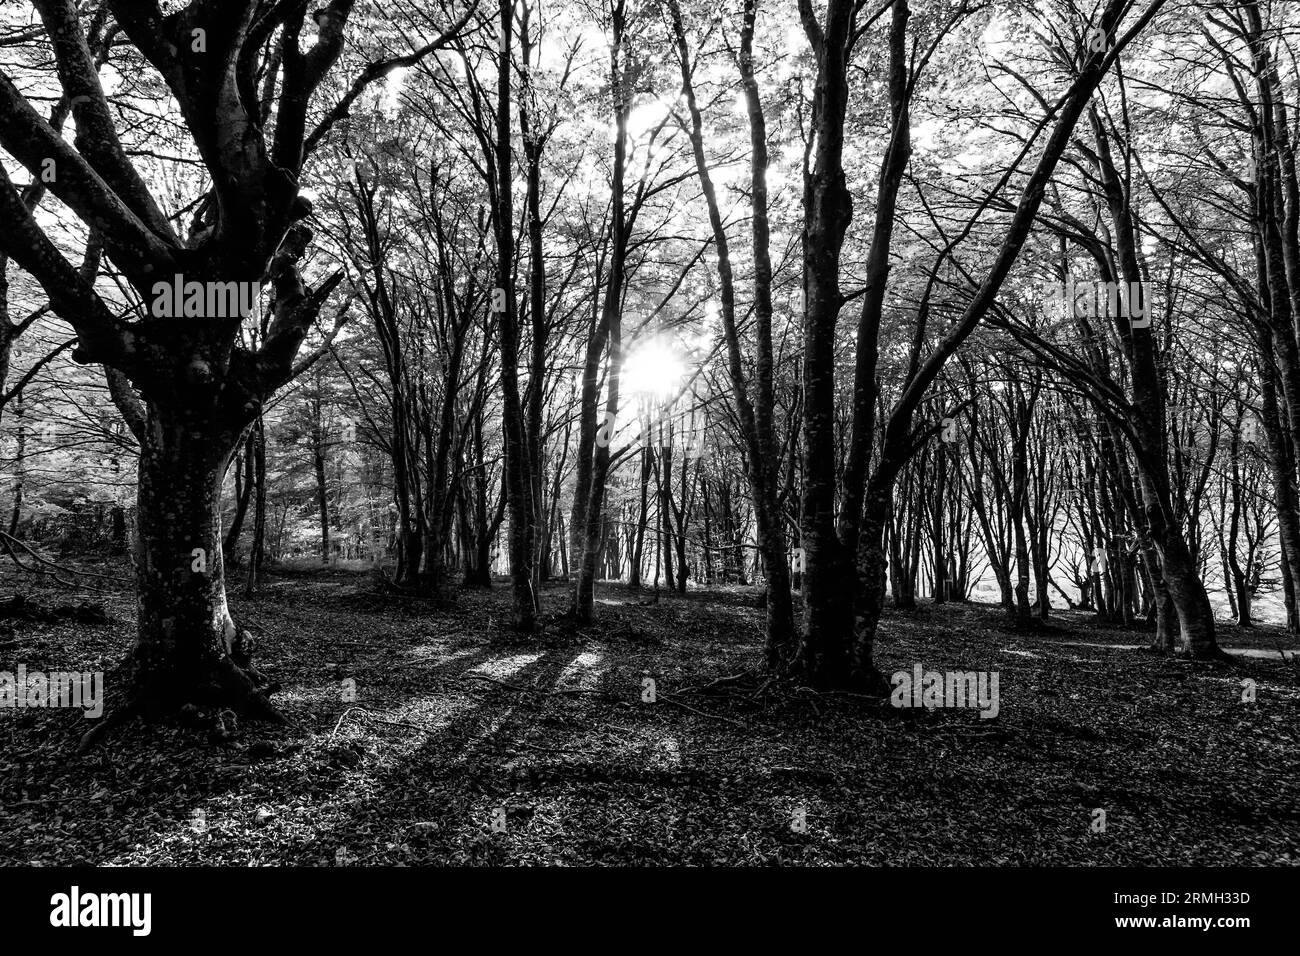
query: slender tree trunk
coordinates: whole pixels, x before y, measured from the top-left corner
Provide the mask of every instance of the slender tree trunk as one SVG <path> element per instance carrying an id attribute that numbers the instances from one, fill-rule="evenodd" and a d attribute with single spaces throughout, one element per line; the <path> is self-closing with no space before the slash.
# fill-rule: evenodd
<path id="1" fill-rule="evenodd" d="M 628 226 L 625 207 L 625 175 L 627 144 L 627 123 L 633 91 L 623 69 L 626 20 L 624 0 L 615 0 L 612 10 L 609 74 L 615 128 L 611 194 L 611 229 L 609 271 L 599 320 L 589 341 L 583 385 L 583 409 L 579 440 L 581 452 L 590 452 L 587 487 L 582 499 L 580 550 L 575 549 L 575 560 L 579 562 L 572 604 L 573 617 L 580 623 L 590 623 L 593 612 L 595 583 L 603 524 L 606 483 L 611 462 L 610 441 L 599 441 L 594 414 L 598 404 L 597 368 L 604 343 L 608 343 L 609 355 L 604 426 L 608 432 L 618 421 L 620 402 L 619 383 L 622 361 L 622 301 Z M 580 485 L 584 458 L 579 457 Z"/>
<path id="2" fill-rule="evenodd" d="M 253 538 L 250 551 L 248 572 L 244 592 L 245 597 L 251 597 L 262 578 L 266 547 L 266 500 L 265 437 L 264 422 L 260 413 L 254 426 L 253 465 L 253 481 L 255 500 Z"/>
<path id="3" fill-rule="evenodd" d="M 937 605 L 947 602 L 947 570 L 945 549 L 946 539 L 944 532 L 944 510 L 948 467 L 946 446 L 936 450 L 936 466 L 934 470 L 933 486 L 930 490 L 931 496 L 931 531 L 933 578 L 933 602 Z"/>
<path id="4" fill-rule="evenodd" d="M 1028 471 L 1027 444 L 1031 412 L 1023 399 L 1018 396 L 1009 403 L 1010 423 L 1012 430 L 1012 477 L 1010 518 L 1014 539 L 1017 574 L 1015 590 L 1014 620 L 1019 627 L 1028 625 L 1032 616 L 1029 600 L 1029 585 L 1030 577 L 1028 540 L 1025 531 L 1024 521 L 1028 492 Z"/>
<path id="5" fill-rule="evenodd" d="M 514 224 L 512 195 L 511 92 L 511 40 L 514 16 L 513 0 L 501 0 L 498 28 L 501 32 L 498 72 L 495 160 L 494 222 L 496 237 L 498 296 L 504 299 L 500 313 L 501 372 L 505 453 L 504 478 L 509 515 L 508 548 L 512 593 L 512 625 L 517 632 L 530 633 L 536 630 L 539 605 L 534 586 L 534 557 L 535 525 L 533 476 L 528 452 L 530 443 L 518 382 L 519 332 L 517 297 L 513 286 L 514 250 Z"/>
<path id="6" fill-rule="evenodd" d="M 8 534 L 12 537 L 17 536 L 22 510 L 26 472 L 26 453 L 27 431 L 24 415 L 25 407 L 23 396 L 19 393 L 16 403 L 16 416 L 17 422 L 16 447 L 14 464 L 15 472 L 14 494 L 8 524 Z"/>
<path id="7" fill-rule="evenodd" d="M 331 554 L 330 547 L 328 496 L 325 468 L 325 460 L 322 435 L 319 427 L 313 430 L 313 460 L 316 483 L 316 492 L 321 534 L 320 556 L 322 565 L 329 566 Z"/>
<path id="8" fill-rule="evenodd" d="M 786 541 L 779 511 L 777 491 L 777 449 L 773 425 L 774 398 L 771 323 L 772 314 L 769 215 L 766 180 L 769 163 L 765 120 L 754 70 L 753 43 L 758 0 L 745 0 L 739 63 L 750 129 L 752 230 L 754 257 L 754 294 L 757 365 L 752 386 L 743 369 L 736 315 L 734 280 L 729 243 L 705 154 L 700 112 L 697 106 L 685 29 L 679 5 L 673 0 L 670 6 L 685 96 L 691 119 L 691 142 L 717 252 L 723 327 L 727 345 L 727 367 L 746 451 L 750 492 L 754 507 L 757 543 L 767 585 L 767 625 L 766 656 L 769 669 L 781 673 L 791 666 L 794 654 L 794 621 Z M 685 578 L 680 579 L 679 588 L 684 591 Z"/>
<path id="9" fill-rule="evenodd" d="M 236 550 L 253 491 L 253 435 L 251 429 L 244 440 L 242 450 L 236 459 L 236 502 L 234 514 L 223 541 L 223 553 L 227 566 L 234 567 L 238 562 Z"/>

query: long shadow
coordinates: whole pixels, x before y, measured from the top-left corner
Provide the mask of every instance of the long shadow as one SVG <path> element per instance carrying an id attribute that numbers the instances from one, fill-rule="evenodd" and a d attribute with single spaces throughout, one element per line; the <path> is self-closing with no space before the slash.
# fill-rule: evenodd
<path id="1" fill-rule="evenodd" d="M 182 788 L 174 777 L 151 781 L 150 791 L 142 793 L 125 780 L 111 788 L 97 805 L 99 813 L 79 816 L 82 826 L 103 827 L 94 857 L 80 862 L 103 864 L 135 851 L 151 854 L 161 843 L 177 843 L 191 831 L 193 810 L 223 801 L 242 806 L 250 795 L 249 774 L 255 775 L 260 789 L 276 791 L 276 803 L 289 803 L 284 796 L 305 797 L 299 764 L 277 761 L 255 762 L 242 773 L 197 738 L 178 751 L 174 728 L 160 726 L 135 743 L 146 748 L 170 749 L 192 771 Z M 365 772 L 366 785 L 380 790 L 379 800 L 348 800 L 346 818 L 330 829 L 343 833 L 340 844 L 354 843 L 371 812 L 397 812 L 403 794 L 411 794 L 409 769 L 463 776 L 473 749 L 471 742 L 485 721 L 481 711 L 498 702 L 489 694 L 476 701 L 431 735 L 411 755 L 376 773 L 334 762 L 353 737 L 346 729 L 329 743 L 321 744 L 351 703 L 340 702 L 327 709 L 312 703 L 286 710 L 299 725 L 281 736 L 288 745 L 285 758 L 304 749 L 312 756 L 305 773 L 324 774 L 339 785 L 323 788 L 318 778 L 309 789 L 323 810 L 335 805 L 346 790 L 351 772 Z M 229 822 L 223 813 L 214 810 L 208 816 L 207 843 L 191 847 L 173 846 L 169 851 L 200 865 L 215 856 L 229 857 L 223 844 L 223 825 Z M 449 671 L 459 674 L 500 655 L 497 649 L 484 645 L 470 657 L 459 657 L 428 668 L 429 672 Z M 367 708 L 382 720 L 395 702 L 370 700 Z M 236 826 L 231 853 L 244 855 L 246 837 Z M 465 752 L 458 760 L 440 760 L 448 748 L 464 747 Z M 297 859 L 291 842 L 281 863 Z M 549 662 L 541 658 L 514 676 Z M 149 832 L 146 846 L 139 847 L 141 830 Z M 158 814 L 175 822 L 159 827 Z M 409 691 L 399 696 L 407 700 L 416 698 Z M 301 862 L 320 862 L 311 856 Z M 366 706 L 365 696 L 356 703 Z"/>
<path id="2" fill-rule="evenodd" d="M 269 789 L 294 791 L 300 762 L 288 758 L 313 747 L 314 739 L 329 732 L 350 704 L 343 702 L 338 674 L 355 678 L 363 691 L 359 704 L 379 711 L 420 696 L 419 686 L 426 683 L 432 692 L 451 675 L 457 675 L 501 654 L 492 644 L 446 632 L 431 637 L 409 632 L 393 644 L 379 637 L 369 646 L 322 646 L 313 637 L 338 625 L 328 608 L 305 602 L 276 608 L 294 628 L 279 634 L 276 619 L 266 621 L 272 634 L 260 653 L 273 678 L 286 682 L 281 708 L 296 726 L 280 730 L 260 727 L 244 735 L 244 743 L 255 743 L 272 756 L 251 757 L 255 749 L 232 751 L 213 746 L 202 730 L 133 724 L 76 771 L 81 783 L 71 792 L 65 789 L 37 792 L 36 797 L 50 801 L 25 805 L 9 816 L 15 824 L 78 804 L 79 828 L 93 831 L 93 857 L 78 862 L 97 863 L 131 852 L 144 831 L 152 842 L 189 827 L 193 808 L 235 798 L 247 791 L 250 777 Z M 117 770 L 123 759 L 167 753 L 166 772 L 127 777 Z M 6 805 L 31 795 L 15 788 L 26 786 L 20 764 L 0 795 Z M 40 726 L 41 735 L 66 730 L 67 715 L 41 712 L 50 727 Z M 422 654 L 432 650 L 439 656 L 431 660 L 393 659 L 393 652 Z M 174 826 L 158 828 L 158 815 L 174 818 Z M 288 695 L 305 690 L 308 696 L 295 701 Z M 26 739 L 36 728 L 23 727 L 21 733 Z M 322 699 L 322 689 L 329 689 L 334 699 Z M 331 660 L 335 650 L 348 660 Z M 43 849 L 28 842 L 34 855 Z M 434 619 L 445 628 L 446 619 Z"/>
<path id="3" fill-rule="evenodd" d="M 345 803 L 342 818 L 316 830 L 310 839 L 298 845 L 286 844 L 283 861 L 312 864 L 332 857 L 339 846 L 364 859 L 376 821 L 383 821 L 390 833 L 378 843 L 399 841 L 410 823 L 423 822 L 446 823 L 463 819 L 480 796 L 502 796 L 509 790 L 504 768 L 516 755 L 509 745 L 523 735 L 521 726 L 546 707 L 531 696 L 483 681 L 481 691 L 469 686 L 461 692 L 470 702 L 444 725 L 428 735 L 411 753 L 365 776 L 368 796 Z M 543 649 L 540 657 L 504 678 L 511 684 L 549 688 L 577 651 L 572 647 Z M 474 665 L 458 661 L 456 669 L 463 673 Z M 500 649 L 506 657 L 510 650 Z"/>

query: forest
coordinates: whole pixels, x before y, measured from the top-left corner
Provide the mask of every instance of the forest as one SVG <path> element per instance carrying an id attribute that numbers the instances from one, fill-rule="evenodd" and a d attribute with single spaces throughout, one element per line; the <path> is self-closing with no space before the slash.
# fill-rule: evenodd
<path id="1" fill-rule="evenodd" d="M 774 865 L 1300 866 L 1300 59 L 1300 3 L 1268 0 L 5 0 L 0 1 L 0 862 L 10 866 Z"/>

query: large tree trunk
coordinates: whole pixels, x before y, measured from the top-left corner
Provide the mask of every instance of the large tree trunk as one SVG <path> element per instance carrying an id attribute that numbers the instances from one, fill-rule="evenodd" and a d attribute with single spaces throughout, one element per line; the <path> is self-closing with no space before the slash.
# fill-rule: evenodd
<path id="1" fill-rule="evenodd" d="M 1161 556 L 1161 570 L 1180 623 L 1181 654 L 1197 658 L 1219 657 L 1212 609 L 1190 548 L 1176 520 L 1167 466 L 1165 424 L 1165 392 L 1156 359 L 1156 344 L 1150 328 L 1138 328 L 1118 318 L 1120 338 L 1133 372 L 1131 382 L 1133 431 L 1139 451 L 1139 475 L 1151 536 Z M 1129 205 L 1130 193 L 1112 157 L 1108 134 L 1095 107 L 1090 114 L 1096 142 L 1096 162 L 1114 226 L 1118 257 L 1118 278 L 1146 298 L 1132 211 Z"/>
<path id="2" fill-rule="evenodd" d="M 230 452 L 237 438 L 199 414 L 185 414 L 151 404 L 141 446 L 139 468 L 137 556 L 138 639 L 133 655 L 132 703 L 148 714 L 173 711 L 186 704 L 227 708 L 248 716 L 283 721 L 267 700 L 265 678 L 250 666 L 248 633 L 237 627 L 227 608 L 221 529 L 221 488 Z"/>
<path id="3" fill-rule="evenodd" d="M 1157 539 L 1157 547 L 1161 553 L 1163 574 L 1173 606 L 1177 613 L 1180 632 L 1179 654 L 1198 659 L 1208 659 L 1221 656 L 1216 642 L 1213 612 L 1208 596 L 1189 550 L 1181 534 L 1175 530 Z"/>
<path id="4" fill-rule="evenodd" d="M 853 207 L 842 164 L 848 92 L 849 41 L 854 5 L 850 0 L 830 0 L 816 50 L 817 70 L 813 115 L 818 119 L 812 133 L 815 145 L 804 189 L 803 286 L 804 489 L 800 540 L 804 551 L 803 624 L 795 666 L 814 686 L 824 688 L 844 687 L 850 683 L 848 641 L 853 621 L 851 595 L 855 589 L 850 553 L 839 539 L 836 526 L 836 400 L 835 373 L 836 330 L 842 299 L 839 283 L 841 250 Z"/>
<path id="5" fill-rule="evenodd" d="M 1175 627 L 1177 620 L 1177 613 L 1163 575 L 1159 554 L 1153 543 L 1148 541 L 1142 549 L 1142 559 L 1152 591 L 1152 609 L 1155 631 L 1150 649 L 1163 653 L 1172 653 L 1176 647 Z"/>
<path id="6" fill-rule="evenodd" d="M 283 81 L 264 107 L 275 112 L 274 139 L 267 141 L 259 109 L 249 110 L 244 84 L 269 38 L 253 22 L 253 4 L 191 4 L 173 17 L 160 17 L 157 4 L 109 4 L 120 34 L 158 74 L 175 100 L 210 187 L 195 207 L 189 237 L 183 240 L 123 148 L 74 3 L 40 4 L 62 91 L 78 123 L 77 150 L 64 149 L 58 179 L 48 187 L 82 221 L 113 264 L 115 276 L 145 300 L 158 278 L 184 274 L 188 283 L 273 285 L 275 309 L 261 324 L 256 351 L 241 343 L 240 329 L 261 295 L 206 315 L 163 318 L 150 309 L 128 324 L 94 290 L 97 263 L 75 273 L 16 194 L 7 172 L 0 169 L 0 247 L 39 281 L 54 312 L 77 330 L 76 362 L 105 365 L 113 398 L 122 407 L 113 373 L 119 373 L 149 399 L 147 410 L 134 396 L 128 421 L 141 444 L 138 547 L 139 641 L 134 655 L 135 693 L 125 708 L 208 702 L 257 716 L 275 717 L 247 660 L 248 641 L 230 619 L 225 603 L 219 505 L 226 460 L 242 428 L 276 390 L 301 370 L 294 358 L 343 274 L 340 270 L 310 289 L 297 269 L 312 236 L 301 224 L 312 208 L 298 192 L 304 158 L 312 151 L 306 124 L 311 98 L 341 53 L 352 3 L 332 4 L 307 53 L 296 45 L 307 9 L 283 10 Z M 40 168 L 49 127 L 12 85 L 0 84 L 0 141 L 31 171 Z M 212 44 L 200 58 L 181 46 L 191 34 Z"/>

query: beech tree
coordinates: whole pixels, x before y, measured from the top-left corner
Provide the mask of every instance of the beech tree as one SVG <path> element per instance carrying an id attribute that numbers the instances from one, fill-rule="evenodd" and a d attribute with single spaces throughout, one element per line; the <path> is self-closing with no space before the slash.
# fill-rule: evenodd
<path id="1" fill-rule="evenodd" d="M 818 686 L 861 686 L 884 690 L 872 660 L 872 647 L 883 603 L 887 568 L 883 534 L 895 478 L 919 445 L 913 416 L 947 362 L 990 310 L 1031 230 L 1046 187 L 1093 94 L 1122 51 L 1159 11 L 1163 0 L 1156 0 L 1130 18 L 1133 3 L 1115 0 L 1106 4 L 1093 24 L 1072 23 L 1069 35 L 1056 34 L 1069 84 L 1038 125 L 1051 128 L 987 267 L 982 268 L 966 304 L 927 354 L 924 349 L 931 294 L 939 268 L 951 256 L 1010 177 L 1006 174 L 936 257 L 918 307 L 906 375 L 897 401 L 881 423 L 882 447 L 871 468 L 871 442 L 877 427 L 877 365 L 897 201 L 910 150 L 910 107 L 920 76 L 944 36 L 971 12 L 961 3 L 928 40 L 915 39 L 919 53 L 911 52 L 908 3 L 892 0 L 859 22 L 859 5 L 831 0 L 822 19 L 806 0 L 799 5 L 804 27 L 817 61 L 809 166 L 805 184 L 804 273 L 804 390 L 805 479 L 802 538 L 808 566 L 803 627 L 796 667 Z M 853 212 L 844 174 L 845 123 L 850 91 L 849 66 L 856 46 L 872 23 L 887 12 L 891 15 L 888 39 L 889 140 L 880 168 L 864 295 L 857 330 L 851 430 L 843 479 L 836 486 L 834 409 L 836 400 L 834 350 L 838 318 L 845 299 L 840 287 L 840 255 Z M 852 606 L 841 599 L 846 590 L 856 595 Z"/>
<path id="2" fill-rule="evenodd" d="M 130 45 L 113 49 L 123 70 L 155 70 L 176 102 L 208 185 L 185 214 L 168 214 L 129 154 L 97 72 L 88 37 L 94 30 L 71 0 L 36 1 L 57 75 L 58 93 L 67 102 L 77 131 L 71 143 L 32 104 L 49 83 L 0 73 L 0 145 L 79 219 L 103 252 L 112 290 L 69 262 L 6 170 L 0 169 L 0 214 L 6 222 L 0 248 L 43 286 L 54 313 L 74 327 L 76 361 L 106 366 L 115 401 L 140 444 L 136 559 L 140 638 L 131 660 L 132 690 L 115 718 L 195 704 L 220 706 L 254 717 L 280 719 L 266 696 L 273 685 L 251 664 L 249 634 L 232 620 L 226 604 L 220 521 L 221 487 L 231 453 L 268 398 L 305 366 L 299 352 L 343 273 L 313 274 L 309 259 L 311 202 L 300 193 L 309 143 L 319 142 L 347 105 L 312 124 L 312 101 L 340 55 L 354 2 L 332 0 L 309 17 L 305 6 L 254 0 L 196 2 L 166 15 L 154 0 L 110 0 L 94 16 L 109 15 Z M 161 317 L 152 310 L 161 286 L 174 280 L 208 291 L 236 282 L 269 287 L 262 335 L 255 350 L 239 342 L 246 315 L 214 314 L 187 296 L 184 316 Z M 370 70 L 358 81 L 363 85 L 380 74 Z"/>
<path id="3" fill-rule="evenodd" d="M 779 671 L 787 667 L 794 648 L 793 619 L 786 537 L 779 510 L 777 479 L 779 459 L 773 420 L 774 408 L 772 320 L 772 271 L 766 177 L 769 164 L 766 127 L 755 71 L 753 44 L 758 8 L 758 0 L 745 0 L 740 31 L 740 49 L 737 57 L 750 136 L 750 201 L 753 257 L 754 368 L 745 370 L 737 321 L 737 300 L 730 248 L 705 150 L 702 119 L 692 80 L 692 57 L 678 0 L 668 0 L 670 23 L 680 66 L 693 153 L 716 250 L 721 316 L 726 345 L 726 368 L 745 446 L 750 491 L 754 506 L 758 544 L 767 581 L 767 625 L 766 654 L 769 667 Z"/>
<path id="4" fill-rule="evenodd" d="M 1164 0 L 1032 4 L 891 0 L 713 7 L 692 0 L 458 3 L 445 9 L 332 2 L 311 13 L 276 0 L 43 2 L 5 7 L 0 35 L 0 424 L 7 535 L 0 552 L 34 569 L 24 536 L 39 545 L 112 524 L 118 548 L 135 533 L 141 630 L 124 714 L 206 704 L 275 719 L 247 634 L 225 603 L 225 572 L 248 553 L 246 595 L 294 558 L 358 557 L 387 595 L 452 598 L 452 585 L 489 588 L 509 575 L 511 630 L 536 635 L 559 592 L 578 631 L 600 612 L 603 579 L 664 592 L 758 585 L 764 612 L 763 678 L 858 692 L 884 690 L 873 647 L 883 608 L 990 598 L 1026 633 L 1067 603 L 1112 624 L 1149 627 L 1154 651 L 1218 658 L 1216 617 L 1267 618 L 1275 582 L 1296 627 L 1300 553 L 1300 312 L 1292 66 L 1285 52 L 1292 7 L 1258 0 L 1203 11 Z M 95 482 L 72 437 L 44 438 L 45 417 L 83 424 L 65 383 L 109 396 L 120 475 Z M 1122 314 L 1053 315 L 1044 290 L 1078 281 L 1131 289 L 1149 324 Z M 675 444 L 682 415 L 707 421 L 707 452 Z M 1187 56 L 1185 73 L 1162 60 L 1165 46 Z M 138 472 L 138 506 L 118 499 Z"/>

